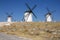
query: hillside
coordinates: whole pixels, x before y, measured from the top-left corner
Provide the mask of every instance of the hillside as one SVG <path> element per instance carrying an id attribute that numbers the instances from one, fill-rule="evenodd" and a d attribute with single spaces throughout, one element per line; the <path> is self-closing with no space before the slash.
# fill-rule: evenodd
<path id="1" fill-rule="evenodd" d="M 19 37 L 22 36 L 23 37 L 30 38 L 34 40 L 60 40 L 60 22 L 49 22 L 51 23 L 45 22 L 28 22 L 30 23 L 24 22 L 14 22 L 9 25 L 6 25 L 0 26 L 0 32 L 7 33 L 5 34 L 15 35 Z"/>

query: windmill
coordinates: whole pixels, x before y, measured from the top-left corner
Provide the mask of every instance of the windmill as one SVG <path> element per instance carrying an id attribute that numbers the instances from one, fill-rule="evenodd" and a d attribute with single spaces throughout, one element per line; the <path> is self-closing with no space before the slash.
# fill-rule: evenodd
<path id="1" fill-rule="evenodd" d="M 10 13 L 6 13 L 7 17 L 7 22 L 12 22 L 12 14 L 14 13 L 8 14 Z"/>
<path id="2" fill-rule="evenodd" d="M 29 5 L 26 3 L 25 3 L 27 7 L 29 10 L 25 11 L 25 13 L 23 19 L 25 22 L 32 22 L 33 21 L 32 16 L 33 14 L 36 19 L 37 17 L 32 10 L 33 10 L 37 7 L 36 6 L 35 4 L 34 7 L 31 9 Z"/>
<path id="3" fill-rule="evenodd" d="M 53 20 L 52 13 L 56 10 L 52 11 L 50 11 L 47 7 L 47 11 L 48 11 L 46 15 L 45 14 L 46 20 L 45 18 L 46 22 L 52 22 Z"/>

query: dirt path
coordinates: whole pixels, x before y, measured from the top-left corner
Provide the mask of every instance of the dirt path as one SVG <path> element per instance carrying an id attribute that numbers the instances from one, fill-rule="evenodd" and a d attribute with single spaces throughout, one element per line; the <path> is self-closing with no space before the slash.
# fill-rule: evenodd
<path id="1" fill-rule="evenodd" d="M 5 34 L 4 33 L 0 33 L 0 40 L 32 40 L 30 39 L 19 37 L 14 36 Z"/>

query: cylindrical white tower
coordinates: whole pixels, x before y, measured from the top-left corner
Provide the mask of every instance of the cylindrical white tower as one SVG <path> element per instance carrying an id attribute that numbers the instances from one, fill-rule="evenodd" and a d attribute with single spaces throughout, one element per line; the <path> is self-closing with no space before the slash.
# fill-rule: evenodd
<path id="1" fill-rule="evenodd" d="M 52 22 L 52 18 L 51 13 L 47 13 L 49 14 L 46 14 L 46 21 L 48 22 Z"/>
<path id="2" fill-rule="evenodd" d="M 7 21 L 7 22 L 11 22 L 11 16 L 8 16 Z"/>
<path id="3" fill-rule="evenodd" d="M 25 12 L 24 17 L 25 22 L 32 22 L 32 13 L 30 12 Z"/>

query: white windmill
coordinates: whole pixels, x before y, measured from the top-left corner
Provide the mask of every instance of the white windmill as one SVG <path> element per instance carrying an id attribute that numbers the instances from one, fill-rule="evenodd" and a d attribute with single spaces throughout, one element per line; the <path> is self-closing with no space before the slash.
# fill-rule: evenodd
<path id="1" fill-rule="evenodd" d="M 51 13 L 47 13 L 46 16 L 46 21 L 48 22 L 52 22 L 52 18 Z"/>
<path id="2" fill-rule="evenodd" d="M 10 13 L 6 13 L 8 17 L 7 18 L 7 22 L 12 22 L 12 16 L 10 16 L 14 13 L 8 14 Z"/>
<path id="3" fill-rule="evenodd" d="M 27 3 L 26 4 L 26 5 L 29 10 L 27 12 L 26 10 L 23 18 L 23 20 L 26 22 L 32 22 L 33 20 L 32 15 L 34 15 L 36 19 L 37 17 L 32 10 L 34 10 L 36 6 L 36 5 L 31 9 Z"/>
<path id="4" fill-rule="evenodd" d="M 55 11 L 51 11 L 47 8 L 48 13 L 45 15 L 46 19 L 46 22 L 52 22 L 53 20 L 52 14 L 50 14 L 54 12 Z"/>

